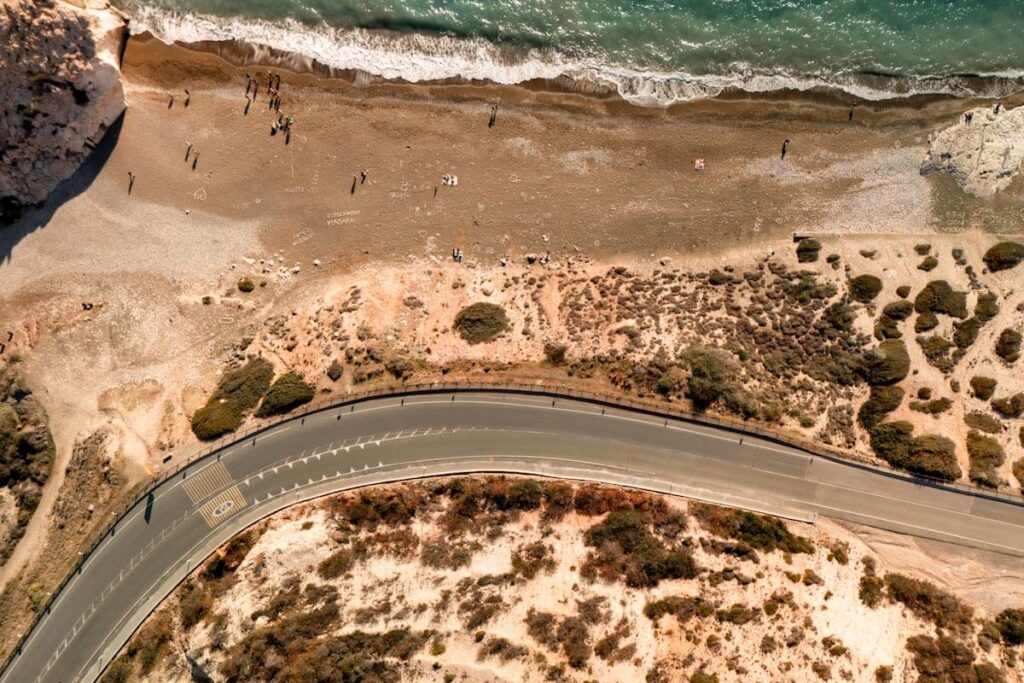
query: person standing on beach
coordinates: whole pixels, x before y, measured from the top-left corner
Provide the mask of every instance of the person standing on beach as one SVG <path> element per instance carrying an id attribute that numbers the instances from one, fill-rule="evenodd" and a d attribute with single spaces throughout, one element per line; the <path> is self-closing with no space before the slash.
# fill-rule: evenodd
<path id="1" fill-rule="evenodd" d="M 193 172 L 196 168 L 199 156 L 199 152 L 196 152 L 196 153 L 193 158 L 192 168 Z"/>
<path id="2" fill-rule="evenodd" d="M 190 101 L 190 93 L 188 89 L 184 89 L 185 97 L 184 106 L 186 109 L 189 105 Z"/>
<path id="3" fill-rule="evenodd" d="M 250 88 L 252 84 L 252 77 L 249 73 L 245 73 L 247 83 L 246 84 L 246 93 L 244 93 L 248 96 Z"/>
<path id="4" fill-rule="evenodd" d="M 789 139 L 788 138 L 783 141 L 781 151 L 781 155 L 780 160 L 784 160 L 786 155 L 789 143 Z"/>
<path id="5" fill-rule="evenodd" d="M 172 108 L 175 100 L 174 96 L 173 94 L 169 96 L 169 100 L 168 109 Z"/>
<path id="6" fill-rule="evenodd" d="M 496 119 L 498 108 L 498 104 L 492 104 L 491 111 L 489 120 L 488 127 L 491 128 L 496 124 Z"/>
<path id="7" fill-rule="evenodd" d="M 187 146 L 185 158 L 186 163 L 189 160 L 190 154 L 193 146 L 191 142 L 186 142 Z"/>
<path id="8" fill-rule="evenodd" d="M 363 169 L 360 173 L 360 184 L 365 184 L 365 182 L 368 176 L 368 171 Z"/>
<path id="9" fill-rule="evenodd" d="M 972 121 L 973 117 L 973 113 L 969 112 L 965 114 L 965 123 L 969 125 Z"/>
<path id="10" fill-rule="evenodd" d="M 357 177 L 353 175 L 353 179 L 352 184 L 350 190 L 350 194 L 353 195 L 355 194 L 357 182 Z"/>
<path id="11" fill-rule="evenodd" d="M 247 101 L 244 111 L 244 115 L 246 116 L 248 115 L 250 106 L 252 102 L 252 101 L 247 93 L 246 97 L 246 101 Z"/>
<path id="12" fill-rule="evenodd" d="M 129 180 L 128 187 L 128 194 L 130 195 L 132 191 L 135 180 L 135 175 L 130 171 L 128 171 L 128 176 Z"/>
<path id="13" fill-rule="evenodd" d="M 848 122 L 852 122 L 854 113 L 854 109 L 856 105 L 852 105 L 849 110 L 848 115 Z"/>

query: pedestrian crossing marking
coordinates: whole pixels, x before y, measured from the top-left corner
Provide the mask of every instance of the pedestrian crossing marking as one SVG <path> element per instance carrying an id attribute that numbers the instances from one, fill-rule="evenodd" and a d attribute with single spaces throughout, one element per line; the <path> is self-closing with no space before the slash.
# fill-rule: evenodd
<path id="1" fill-rule="evenodd" d="M 207 523 L 213 528 L 248 505 L 238 486 L 234 486 L 215 497 L 201 507 L 200 512 Z"/>
<path id="2" fill-rule="evenodd" d="M 197 503 L 215 493 L 231 483 L 232 479 L 226 467 L 220 462 L 216 462 L 202 470 L 188 477 L 183 484 L 186 493 L 193 503 Z"/>

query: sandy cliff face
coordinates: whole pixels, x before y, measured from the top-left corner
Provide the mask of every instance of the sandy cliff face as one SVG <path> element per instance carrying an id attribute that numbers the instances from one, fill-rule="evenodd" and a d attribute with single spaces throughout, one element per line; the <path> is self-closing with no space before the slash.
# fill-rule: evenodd
<path id="1" fill-rule="evenodd" d="M 0 224 L 14 219 L 24 207 L 42 202 L 58 183 L 71 175 L 126 107 L 117 60 L 126 27 L 125 19 L 105 3 L 80 0 L 73 4 L 51 0 L 0 0 L 0 175 Z"/>

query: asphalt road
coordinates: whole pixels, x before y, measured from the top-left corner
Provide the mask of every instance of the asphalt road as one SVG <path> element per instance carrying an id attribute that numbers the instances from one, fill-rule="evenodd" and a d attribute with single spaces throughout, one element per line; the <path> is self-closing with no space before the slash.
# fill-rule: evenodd
<path id="1" fill-rule="evenodd" d="M 710 427 L 575 401 L 489 392 L 479 392 L 373 400 L 287 422 L 244 443 L 229 446 L 164 483 L 124 517 L 67 585 L 0 679 L 10 683 L 94 681 L 146 616 L 201 560 L 243 527 L 281 508 L 327 493 L 376 483 L 434 475 L 489 471 L 589 479 L 694 497 L 811 522 L 818 514 L 1024 557 L 1024 506 L 923 484 L 819 457 L 768 441 Z"/>

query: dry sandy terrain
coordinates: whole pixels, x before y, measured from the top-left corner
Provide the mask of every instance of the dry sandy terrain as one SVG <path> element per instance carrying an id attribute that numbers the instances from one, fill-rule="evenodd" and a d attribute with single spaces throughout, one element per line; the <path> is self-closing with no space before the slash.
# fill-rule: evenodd
<path id="1" fill-rule="evenodd" d="M 699 671 L 723 681 L 835 680 L 874 681 L 878 668 L 888 667 L 894 681 L 918 681 L 918 669 L 905 643 L 909 636 L 934 634 L 937 624 L 896 597 L 866 606 L 860 588 L 868 561 L 879 578 L 895 572 L 926 581 L 956 597 L 944 607 L 949 613 L 967 604 L 980 625 L 1003 609 L 1005 599 L 1024 598 L 1020 567 L 1001 571 L 961 557 L 954 572 L 922 571 L 922 567 L 949 560 L 942 546 L 922 546 L 893 535 L 831 525 L 789 525 L 792 532 L 812 540 L 810 552 L 758 552 L 753 559 L 731 555 L 691 502 L 630 493 L 611 504 L 610 518 L 577 498 L 565 516 L 552 515 L 552 496 L 503 513 L 485 505 L 475 512 L 473 531 L 458 527 L 466 489 L 509 486 L 480 479 L 459 485 L 461 497 L 437 492 L 444 482 L 365 491 L 290 510 L 269 519 L 201 568 L 143 627 L 113 669 L 132 672 L 131 680 L 187 681 L 198 669 L 218 681 L 233 675 L 276 675 L 286 681 L 317 667 L 303 662 L 303 651 L 315 652 L 315 660 L 336 661 L 343 646 L 351 657 L 324 680 L 342 680 L 344 670 L 371 672 L 367 661 L 377 661 L 377 680 L 444 681 L 680 681 Z M 639 516 L 652 524 L 654 542 L 692 555 L 700 569 L 694 577 L 663 579 L 641 587 L 617 573 L 589 575 L 602 554 L 628 566 L 632 553 L 594 542 L 592 532 L 626 508 L 644 510 Z M 1022 661 L 1012 648 L 988 645 L 972 623 L 964 632 L 946 622 L 943 628 L 1001 671 L 1004 680 L 1022 680 Z M 357 631 L 372 639 L 384 633 L 427 634 L 407 651 L 368 656 L 350 635 L 344 646 L 330 638 Z M 383 499 L 392 513 L 411 503 L 418 511 L 408 522 L 372 521 L 364 515 Z M 650 609 L 663 599 L 689 599 L 691 613 L 652 617 Z M 315 614 L 330 624 L 305 645 L 301 620 Z M 325 615 L 336 604 L 336 616 Z"/>

